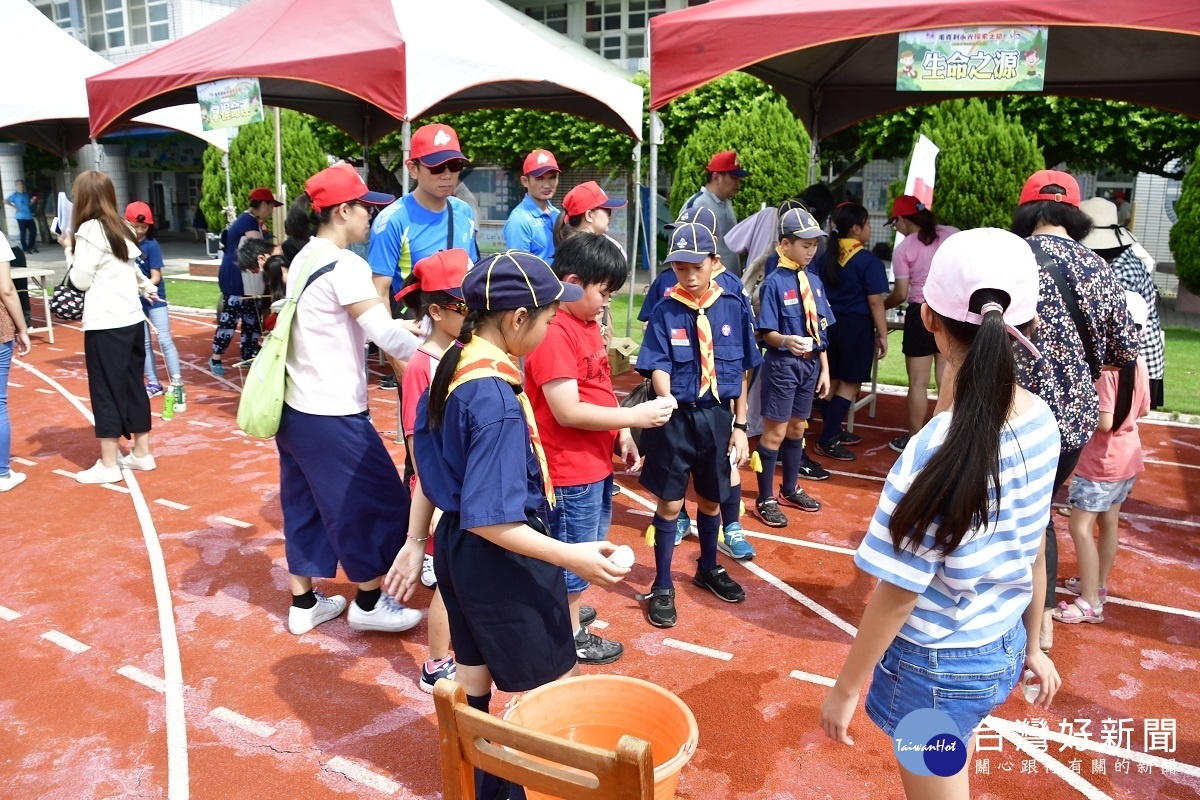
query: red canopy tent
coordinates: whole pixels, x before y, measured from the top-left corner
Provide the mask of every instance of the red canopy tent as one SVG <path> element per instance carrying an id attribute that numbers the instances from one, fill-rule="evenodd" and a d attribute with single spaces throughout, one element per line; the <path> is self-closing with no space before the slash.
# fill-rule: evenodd
<path id="1" fill-rule="evenodd" d="M 816 140 L 862 120 L 910 105 L 965 95 L 952 92 L 925 93 L 896 91 L 897 34 L 904 31 L 980 25 L 1050 25 L 1044 94 L 1105 98 L 1148 105 L 1200 117 L 1200 3 L 1192 0 L 930 0 L 903 4 L 894 0 L 809 0 L 800 4 L 778 0 L 721 0 L 655 17 L 651 22 L 651 108 L 657 109 L 686 92 L 727 73 L 740 70 L 766 81 L 787 99 Z"/>

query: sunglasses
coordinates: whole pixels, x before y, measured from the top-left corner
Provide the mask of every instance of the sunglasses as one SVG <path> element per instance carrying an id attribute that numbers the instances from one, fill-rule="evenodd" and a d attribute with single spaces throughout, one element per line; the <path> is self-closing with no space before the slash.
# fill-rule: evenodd
<path id="1" fill-rule="evenodd" d="M 354 207 L 360 207 L 366 209 L 370 217 L 374 217 L 380 210 L 379 206 L 365 203 L 355 200 L 345 204 Z"/>
<path id="2" fill-rule="evenodd" d="M 460 173 L 465 167 L 467 162 L 457 159 L 453 159 L 436 166 L 427 166 L 425 167 L 431 174 L 436 175 L 442 174 L 448 170 L 453 173 Z"/>
<path id="3" fill-rule="evenodd" d="M 460 315 L 465 317 L 469 314 L 470 310 L 468 306 L 465 302 L 460 301 L 442 304 L 439 304 L 442 308 L 454 311 Z"/>

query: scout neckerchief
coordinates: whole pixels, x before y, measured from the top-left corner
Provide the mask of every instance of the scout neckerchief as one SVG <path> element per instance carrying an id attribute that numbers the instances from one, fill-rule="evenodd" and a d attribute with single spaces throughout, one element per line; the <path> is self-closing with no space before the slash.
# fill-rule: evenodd
<path id="1" fill-rule="evenodd" d="M 778 267 L 794 272 L 798 281 L 807 329 L 810 335 L 819 342 L 821 342 L 819 318 L 817 308 L 810 284 L 807 278 L 804 267 L 788 258 L 782 253 L 782 248 L 777 246 L 776 251 L 779 257 Z"/>
<path id="2" fill-rule="evenodd" d="M 844 267 L 853 256 L 859 251 L 863 249 L 863 244 L 856 239 L 842 238 L 838 240 L 839 246 L 838 261 L 839 267 Z"/>
<path id="3" fill-rule="evenodd" d="M 551 508 L 555 506 L 555 495 L 550 476 L 547 461 L 530 401 L 522 389 L 521 375 L 504 352 L 476 334 L 462 348 L 459 363 L 448 390 L 448 395 L 469 381 L 487 378 L 497 378 L 515 387 L 517 397 L 525 417 L 532 446 L 540 468 L 545 496 Z"/>
<path id="4" fill-rule="evenodd" d="M 715 367 L 714 340 L 711 325 L 705 312 L 724 292 L 715 281 L 710 280 L 709 285 L 697 300 L 683 286 L 678 284 L 672 288 L 670 296 L 698 314 L 696 325 L 700 356 L 700 385 L 697 400 L 707 392 L 711 392 L 713 399 L 719 401 L 718 388 Z"/>

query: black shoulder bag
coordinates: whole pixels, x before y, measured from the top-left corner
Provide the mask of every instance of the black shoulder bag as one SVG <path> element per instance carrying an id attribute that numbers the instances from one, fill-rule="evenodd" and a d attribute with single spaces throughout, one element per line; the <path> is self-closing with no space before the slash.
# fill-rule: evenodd
<path id="1" fill-rule="evenodd" d="M 1055 258 L 1043 249 L 1040 243 L 1033 239 L 1028 239 L 1029 244 L 1041 269 L 1047 273 L 1058 289 L 1082 343 L 1085 359 L 1088 365 L 1093 381 L 1098 380 L 1101 373 L 1101 366 L 1097 357 L 1091 330 L 1086 321 L 1079 302 L 1078 296 L 1064 275 Z"/>

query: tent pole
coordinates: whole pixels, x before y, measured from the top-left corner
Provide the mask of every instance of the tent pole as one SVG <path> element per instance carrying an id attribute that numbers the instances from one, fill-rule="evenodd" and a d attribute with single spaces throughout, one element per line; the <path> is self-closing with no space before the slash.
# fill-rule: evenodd
<path id="1" fill-rule="evenodd" d="M 370 115 L 369 110 L 364 110 L 363 123 L 363 171 L 362 176 L 365 183 L 369 182 L 369 154 L 370 150 L 369 145 Z"/>
<path id="2" fill-rule="evenodd" d="M 658 264 L 657 249 L 658 245 L 657 236 L 658 232 L 657 219 L 658 179 L 658 148 L 663 139 L 661 122 L 657 111 L 651 111 L 649 122 L 649 140 L 650 144 L 649 165 L 649 201 L 650 205 L 649 214 L 650 224 L 647 228 L 649 260 L 648 268 L 653 276 Z"/>
<path id="3" fill-rule="evenodd" d="M 407 165 L 410 158 L 411 140 L 411 123 L 405 119 L 402 128 L 402 146 L 403 168 L 402 177 L 402 195 L 407 195 L 409 192 L 409 175 Z"/>
<path id="4" fill-rule="evenodd" d="M 275 165 L 275 179 L 276 193 L 281 196 L 283 195 L 282 164 L 281 131 L 281 111 L 280 107 L 276 106 L 273 111 L 274 115 L 274 143 Z"/>
<path id="5" fill-rule="evenodd" d="M 629 290 L 625 337 L 630 338 L 632 333 L 633 310 L 636 291 L 638 257 L 641 251 L 640 244 L 640 232 L 642 212 L 641 191 L 641 168 L 642 146 L 641 142 L 637 142 L 633 149 L 634 178 L 633 185 L 635 196 L 634 206 L 635 210 L 631 236 L 629 240 L 629 262 L 630 266 L 629 281 Z"/>
<path id="6" fill-rule="evenodd" d="M 227 225 L 233 221 L 235 210 L 232 196 L 229 154 L 227 149 L 223 154 L 222 161 L 225 176 L 226 192 L 226 205 L 224 209 Z"/>

